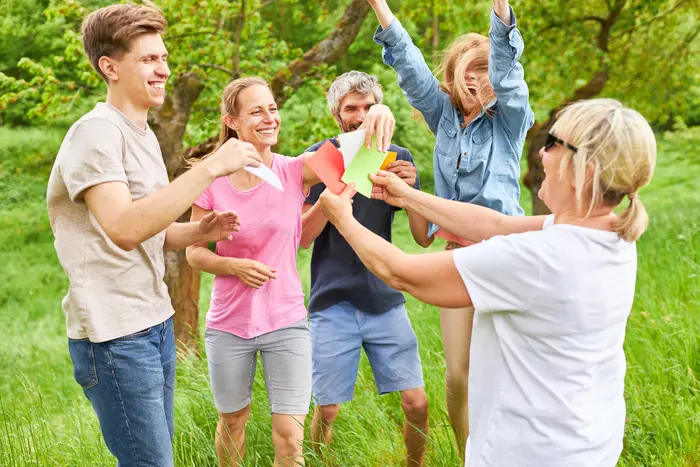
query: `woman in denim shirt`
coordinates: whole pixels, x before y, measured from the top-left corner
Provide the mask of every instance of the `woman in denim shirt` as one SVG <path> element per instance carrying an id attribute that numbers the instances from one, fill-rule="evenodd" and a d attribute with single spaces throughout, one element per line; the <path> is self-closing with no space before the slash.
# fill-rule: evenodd
<path id="1" fill-rule="evenodd" d="M 397 71 L 400 85 L 411 105 L 420 111 L 436 138 L 434 157 L 435 194 L 439 197 L 482 205 L 508 215 L 523 215 L 519 200 L 520 159 L 526 134 L 535 121 L 528 100 L 529 95 L 522 65 L 518 61 L 523 51 L 523 40 L 517 28 L 514 13 L 506 0 L 494 0 L 489 38 L 473 33 L 458 38 L 446 51 L 439 69 L 444 81 L 439 82 L 428 67 L 421 53 L 399 21 L 392 14 L 385 0 L 368 0 L 381 24 L 374 37 L 376 43 L 383 45 L 383 61 Z M 461 456 L 468 433 L 467 391 L 473 308 L 461 309 L 441 309 L 442 339 L 446 362 L 447 407 Z M 448 239 L 448 250 L 468 243 L 447 232 L 439 232 L 439 227 L 431 223 L 428 236 L 438 235 Z"/>

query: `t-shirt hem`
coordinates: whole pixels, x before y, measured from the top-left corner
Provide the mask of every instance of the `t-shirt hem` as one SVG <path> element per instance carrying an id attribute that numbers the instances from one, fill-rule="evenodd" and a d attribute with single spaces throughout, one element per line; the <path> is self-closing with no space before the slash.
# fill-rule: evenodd
<path id="1" fill-rule="evenodd" d="M 128 327 L 128 328 L 108 333 L 72 333 L 67 330 L 67 338 L 75 340 L 83 340 L 87 339 L 93 343 L 102 343 L 124 337 L 143 330 L 160 324 L 167 320 L 175 314 L 174 310 L 170 309 L 165 313 L 153 318 Z"/>
<path id="2" fill-rule="evenodd" d="M 359 306 L 350 299 L 344 299 L 333 302 L 325 302 L 321 305 L 309 306 L 309 313 L 320 312 L 332 307 L 342 302 L 348 302 L 354 306 L 357 309 L 367 314 L 383 314 L 398 306 L 406 303 L 406 299 L 402 295 L 402 298 L 388 303 L 386 306 L 377 308 L 367 309 L 361 306 Z"/>
<path id="3" fill-rule="evenodd" d="M 307 316 L 307 310 L 303 305 L 291 311 L 286 313 L 287 319 L 279 321 L 275 326 L 269 328 L 265 328 L 255 332 L 243 332 L 242 330 L 218 324 L 211 324 L 207 318 L 206 328 L 228 333 L 244 339 L 252 339 L 268 333 L 273 332 L 302 320 Z"/>

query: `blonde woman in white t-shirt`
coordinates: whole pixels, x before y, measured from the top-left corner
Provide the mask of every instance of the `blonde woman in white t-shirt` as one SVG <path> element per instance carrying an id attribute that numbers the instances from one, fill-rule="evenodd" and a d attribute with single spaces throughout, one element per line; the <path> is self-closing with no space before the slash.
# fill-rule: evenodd
<path id="1" fill-rule="evenodd" d="M 475 306 L 475 318 L 471 346 L 479 351 L 471 361 L 469 413 L 470 435 L 467 445 L 467 466 L 505 465 L 614 467 L 622 449 L 625 417 L 624 380 L 626 366 L 623 348 L 626 322 L 633 303 L 637 263 L 635 242 L 646 229 L 648 218 L 637 192 L 652 179 L 656 156 L 656 142 L 650 126 L 640 114 L 610 99 L 577 102 L 562 111 L 540 153 L 546 176 L 538 195 L 552 211 L 552 216 L 510 217 L 483 207 L 442 199 L 411 189 L 393 174 L 382 172 L 375 176 L 373 197 L 413 211 L 464 238 L 480 243 L 469 248 L 432 254 L 407 255 L 354 221 L 349 192 L 340 196 L 324 193 L 321 207 L 370 270 L 395 288 L 408 292 L 427 303 L 452 308 Z M 629 203 L 618 217 L 612 211 L 627 197 Z"/>

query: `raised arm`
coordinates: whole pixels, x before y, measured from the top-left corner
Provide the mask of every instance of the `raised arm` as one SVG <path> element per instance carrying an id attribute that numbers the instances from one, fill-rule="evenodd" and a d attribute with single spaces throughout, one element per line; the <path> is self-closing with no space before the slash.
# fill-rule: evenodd
<path id="1" fill-rule="evenodd" d="M 444 105 L 451 105 L 448 96 L 440 90 L 439 83 L 426 63 L 423 56 L 399 21 L 394 17 L 385 0 L 368 0 L 373 9 L 381 25 L 374 36 L 374 41 L 384 47 L 382 55 L 384 63 L 394 68 L 398 74 L 398 83 L 406 96 L 409 103 L 422 113 L 431 130 L 435 134 Z"/>
<path id="2" fill-rule="evenodd" d="M 326 190 L 319 200 L 324 213 L 336 227 L 353 249 L 366 267 L 378 277 L 395 289 L 407 292 L 424 302 L 447 308 L 458 308 L 471 306 L 471 300 L 463 281 L 453 261 L 453 252 L 446 252 L 416 255 L 407 254 L 361 225 L 353 216 L 350 201 L 350 190 L 346 189 L 342 195 L 337 196 Z"/>
<path id="3" fill-rule="evenodd" d="M 490 40 L 489 77 L 498 101 L 498 112 L 496 118 L 503 119 L 505 127 L 514 141 L 524 139 L 526 132 L 534 124 L 534 115 L 529 103 L 529 90 L 524 78 L 524 70 L 519 61 L 524 49 L 524 45 L 522 37 L 516 26 L 515 16 L 507 0 L 494 0 L 489 34 Z"/>
<path id="4" fill-rule="evenodd" d="M 392 173 L 381 171 L 376 175 L 371 176 L 374 185 L 372 194 L 372 198 L 382 200 L 392 205 L 412 211 L 458 236 L 472 241 L 477 242 L 499 235 L 505 235 L 537 230 L 541 230 L 546 216 L 508 216 L 496 211 L 482 206 L 439 198 L 424 192 L 410 188 L 402 180 Z"/>

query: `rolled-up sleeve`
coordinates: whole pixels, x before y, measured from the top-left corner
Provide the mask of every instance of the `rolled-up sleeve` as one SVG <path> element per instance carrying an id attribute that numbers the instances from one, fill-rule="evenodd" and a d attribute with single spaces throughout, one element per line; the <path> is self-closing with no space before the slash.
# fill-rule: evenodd
<path id="1" fill-rule="evenodd" d="M 522 139 L 534 123 L 534 114 L 529 104 L 529 90 L 524 78 L 524 70 L 522 65 L 519 61 L 524 49 L 524 43 L 516 24 L 516 19 L 512 7 L 510 7 L 511 25 L 507 27 L 492 9 L 491 16 L 491 25 L 489 33 L 490 41 L 489 77 L 498 101 L 497 117 L 502 119 L 505 128 L 511 138 L 517 140 Z"/>
<path id="2" fill-rule="evenodd" d="M 449 97 L 440 88 L 439 83 L 432 73 L 419 49 L 414 45 L 411 38 L 398 19 L 394 18 L 391 24 L 386 29 L 378 28 L 374 36 L 374 41 L 383 46 L 382 58 L 385 64 L 393 67 L 398 74 L 398 82 L 408 101 L 413 107 L 420 111 L 432 132 L 436 134 L 444 103 L 449 104 Z"/>

